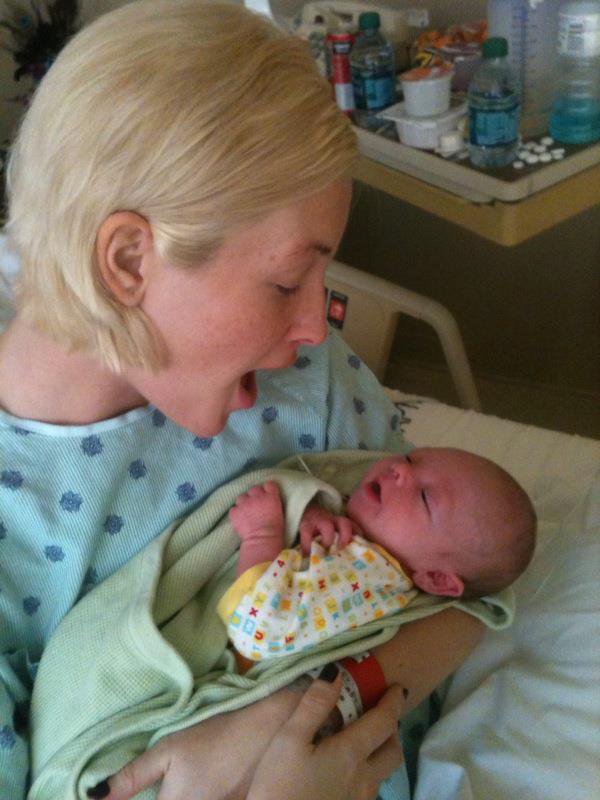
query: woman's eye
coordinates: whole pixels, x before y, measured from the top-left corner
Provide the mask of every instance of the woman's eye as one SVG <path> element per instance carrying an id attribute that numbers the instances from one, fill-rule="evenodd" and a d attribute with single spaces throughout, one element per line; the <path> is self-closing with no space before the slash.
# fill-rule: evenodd
<path id="1" fill-rule="evenodd" d="M 279 293 L 284 296 L 289 296 L 295 294 L 299 290 L 299 286 L 297 285 L 289 287 L 281 285 L 276 285 L 276 288 Z"/>

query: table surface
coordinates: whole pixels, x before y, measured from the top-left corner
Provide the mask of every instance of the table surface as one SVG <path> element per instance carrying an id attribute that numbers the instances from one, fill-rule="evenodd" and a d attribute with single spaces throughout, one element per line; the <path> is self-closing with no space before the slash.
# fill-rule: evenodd
<path id="1" fill-rule="evenodd" d="M 354 173 L 355 178 L 382 191 L 504 246 L 514 246 L 600 203 L 600 143 L 584 146 L 556 145 L 565 148 L 565 158 L 560 161 L 528 167 L 520 173 L 510 167 L 487 173 L 463 162 L 450 161 L 429 151 L 421 151 L 356 128 L 362 155 Z"/>

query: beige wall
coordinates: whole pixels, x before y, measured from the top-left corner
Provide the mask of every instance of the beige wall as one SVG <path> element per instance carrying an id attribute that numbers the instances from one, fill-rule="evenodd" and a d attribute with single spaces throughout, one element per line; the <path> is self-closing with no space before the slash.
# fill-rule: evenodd
<path id="1" fill-rule="evenodd" d="M 420 0 L 391 0 L 383 4 L 399 8 L 422 7 L 429 9 L 432 27 L 445 27 L 449 25 L 471 20 L 475 20 L 485 18 L 486 0 L 435 0 L 428 2 Z M 375 3 L 376 0 L 369 0 Z"/>
<path id="2" fill-rule="evenodd" d="M 483 18 L 485 14 L 485 0 L 433 0 L 433 2 L 425 0 L 361 0 L 375 5 L 379 3 L 386 6 L 396 8 L 429 8 L 432 27 L 444 26 L 463 21 Z M 276 12 L 285 16 L 291 16 L 303 5 L 302 0 L 271 0 L 272 6 Z"/>

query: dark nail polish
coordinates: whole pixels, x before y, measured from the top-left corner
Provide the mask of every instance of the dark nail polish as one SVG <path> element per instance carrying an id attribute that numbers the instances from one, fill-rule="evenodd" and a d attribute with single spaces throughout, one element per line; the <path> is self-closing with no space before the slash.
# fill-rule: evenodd
<path id="1" fill-rule="evenodd" d="M 103 780 L 95 786 L 87 790 L 87 796 L 93 800 L 100 800 L 106 797 L 110 794 L 110 788 L 109 784 L 107 780 Z"/>
<path id="2" fill-rule="evenodd" d="M 404 699 L 407 699 L 409 695 L 409 691 L 407 688 L 403 688 L 402 691 Z"/>
<path id="3" fill-rule="evenodd" d="M 333 683 L 339 673 L 339 670 L 335 663 L 328 663 L 323 669 L 319 675 L 319 679 L 331 683 Z"/>

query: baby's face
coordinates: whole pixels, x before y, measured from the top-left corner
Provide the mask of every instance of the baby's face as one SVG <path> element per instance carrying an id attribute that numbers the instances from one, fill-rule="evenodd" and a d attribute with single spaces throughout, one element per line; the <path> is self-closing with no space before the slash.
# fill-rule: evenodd
<path id="1" fill-rule="evenodd" d="M 489 502 L 490 476 L 482 461 L 472 454 L 446 448 L 417 448 L 405 457 L 388 458 L 373 465 L 350 498 L 348 505 L 348 515 L 357 522 L 369 539 L 380 544 L 410 570 L 450 568 L 454 570 L 460 568 L 458 562 L 469 558 L 469 525 L 474 508 L 480 509 Z"/>

